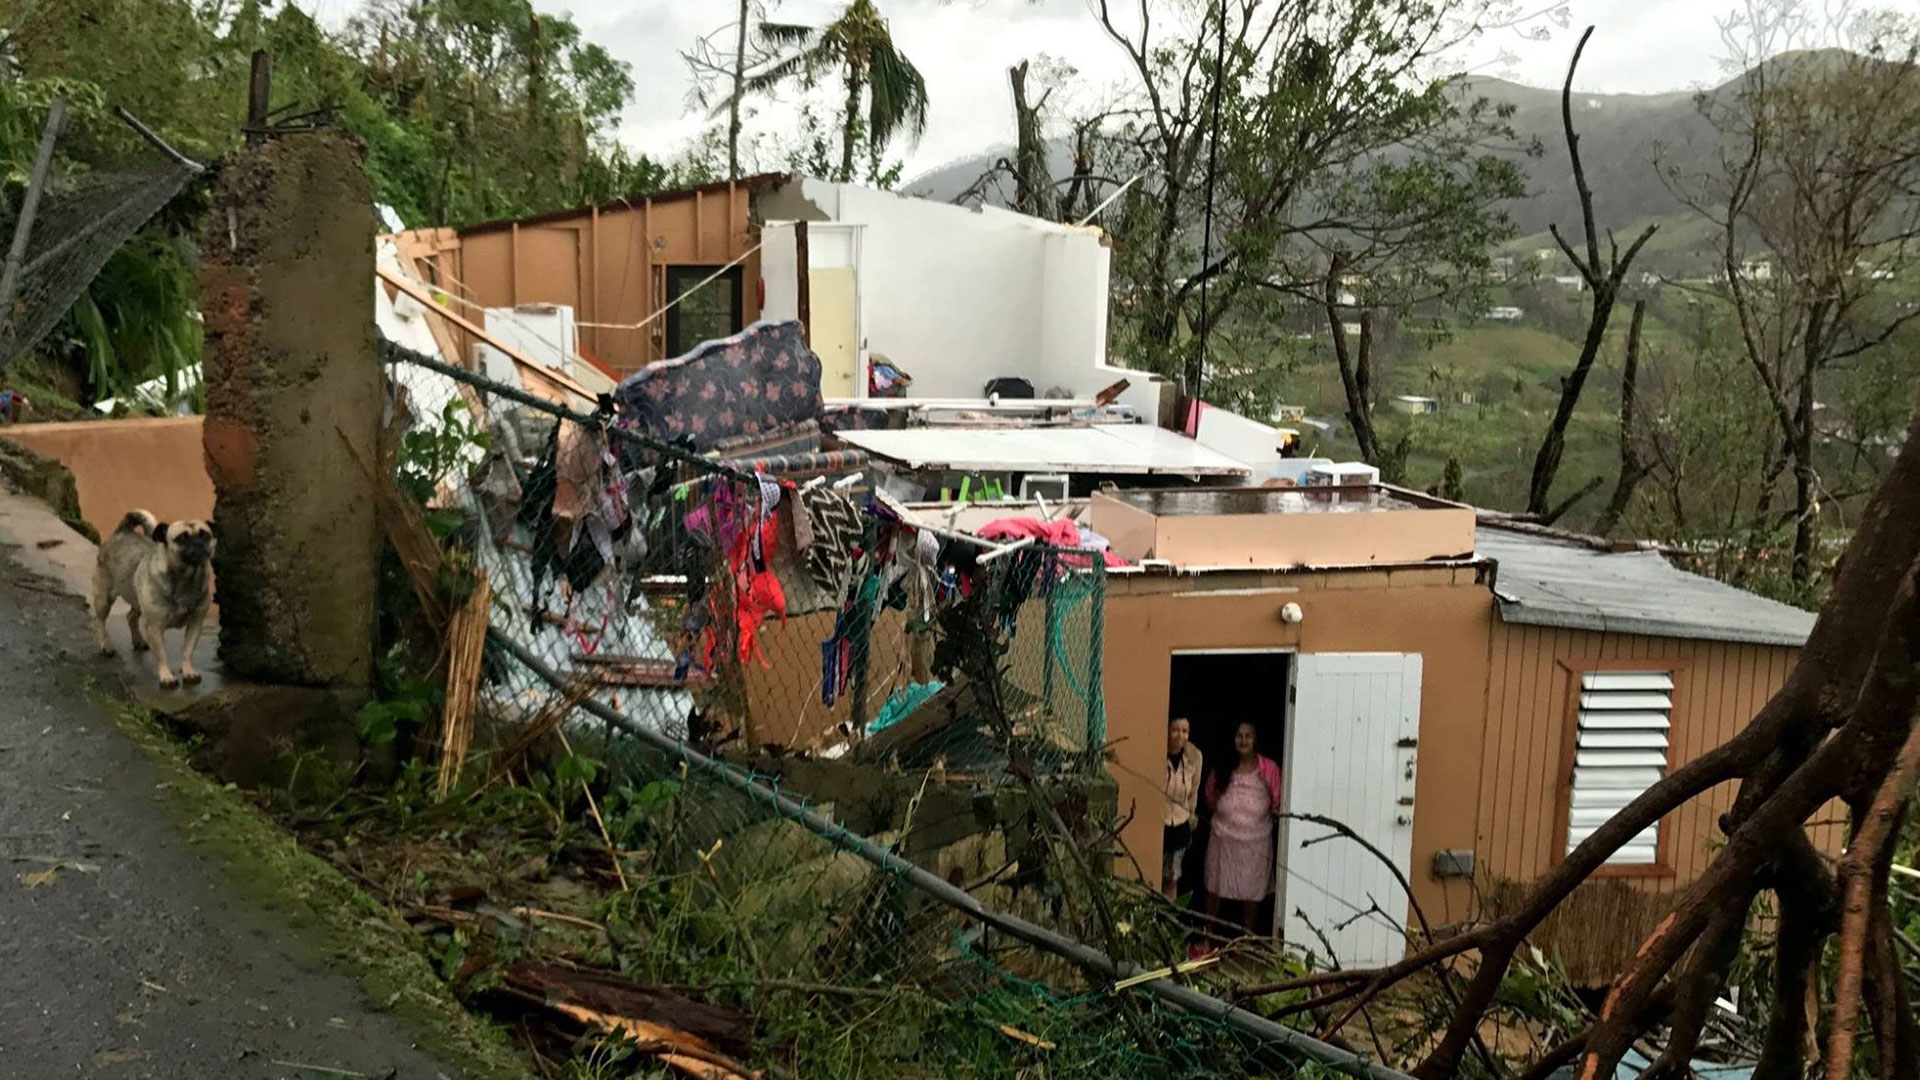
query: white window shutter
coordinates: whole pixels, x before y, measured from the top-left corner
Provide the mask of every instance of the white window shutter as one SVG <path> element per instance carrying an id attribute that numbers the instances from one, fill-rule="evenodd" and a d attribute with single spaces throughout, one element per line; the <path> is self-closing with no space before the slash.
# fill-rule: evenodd
<path id="1" fill-rule="evenodd" d="M 1582 673 L 1566 851 L 1570 852 L 1610 818 L 1665 775 L 1668 761 L 1673 682 L 1670 671 L 1595 671 Z M 1617 850 L 1607 865 L 1652 865 L 1657 862 L 1658 822 Z"/>

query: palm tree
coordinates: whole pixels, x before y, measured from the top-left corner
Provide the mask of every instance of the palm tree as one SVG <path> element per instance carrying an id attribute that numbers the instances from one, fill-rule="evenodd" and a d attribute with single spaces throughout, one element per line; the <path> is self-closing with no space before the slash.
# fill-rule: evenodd
<path id="1" fill-rule="evenodd" d="M 853 178 L 855 147 L 862 129 L 862 96 L 866 101 L 864 128 L 870 154 L 877 160 L 883 148 L 903 130 L 916 142 L 925 129 L 928 100 L 924 77 L 893 43 L 887 22 L 871 0 L 851 0 L 845 10 L 824 28 L 763 21 L 757 31 L 763 42 L 787 52 L 746 79 L 743 92 L 764 93 L 792 80 L 808 88 L 816 85 L 827 72 L 838 72 L 846 91 L 839 176 L 834 179 L 845 181 Z"/>

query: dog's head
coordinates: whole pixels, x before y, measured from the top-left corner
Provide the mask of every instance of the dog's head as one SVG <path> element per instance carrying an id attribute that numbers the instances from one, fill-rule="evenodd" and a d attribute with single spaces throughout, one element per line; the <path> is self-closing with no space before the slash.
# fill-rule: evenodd
<path id="1" fill-rule="evenodd" d="M 180 521 L 158 524 L 154 528 L 150 538 L 165 548 L 170 564 L 196 568 L 205 566 L 211 559 L 216 543 L 211 527 L 206 521 Z"/>

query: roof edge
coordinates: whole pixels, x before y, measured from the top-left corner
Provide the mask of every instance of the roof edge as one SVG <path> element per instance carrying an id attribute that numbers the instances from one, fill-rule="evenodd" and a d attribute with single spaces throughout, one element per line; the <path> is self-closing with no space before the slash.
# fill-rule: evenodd
<path id="1" fill-rule="evenodd" d="M 1806 634 L 1778 633 L 1746 627 L 1711 627 L 1652 619 L 1610 618 L 1582 611 L 1571 611 L 1512 600 L 1495 593 L 1496 608 L 1503 623 L 1606 633 L 1627 634 L 1725 643 L 1796 648 L 1803 647 L 1808 638 Z"/>
<path id="2" fill-rule="evenodd" d="M 646 201 L 670 200 L 727 190 L 736 186 L 754 192 L 762 188 L 790 182 L 796 175 L 789 172 L 767 172 L 679 188 L 646 193 L 639 193 L 598 203 L 580 205 L 541 212 L 521 217 L 490 220 L 454 228 L 459 237 L 496 232 L 516 226 L 540 225 L 568 219 L 595 211 L 608 212 L 632 209 L 634 205 Z"/>

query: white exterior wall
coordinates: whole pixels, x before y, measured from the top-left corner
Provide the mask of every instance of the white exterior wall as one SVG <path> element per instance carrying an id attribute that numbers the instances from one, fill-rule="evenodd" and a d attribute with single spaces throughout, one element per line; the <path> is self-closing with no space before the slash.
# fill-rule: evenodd
<path id="1" fill-rule="evenodd" d="M 1282 460 L 1279 452 L 1280 434 L 1275 428 L 1241 416 L 1228 410 L 1203 404 L 1194 438 L 1200 445 L 1244 462 L 1254 468 L 1256 481 L 1274 475 L 1273 469 Z"/>
<path id="2" fill-rule="evenodd" d="M 839 219 L 868 225 L 870 269 L 867 279 L 867 353 L 884 355 L 914 378 L 910 394 L 917 397 L 979 397 L 989 379 L 1001 376 L 1027 377 L 1044 394 L 1041 348 L 1043 236 L 1014 214 L 981 212 L 847 186 L 842 187 Z"/>
<path id="3" fill-rule="evenodd" d="M 1105 366 L 1110 255 L 1097 230 L 1062 225 L 990 207 L 977 210 L 858 187 L 801 178 L 775 199 L 771 218 L 802 211 L 830 221 L 860 225 L 860 303 L 865 355 L 881 354 L 914 377 L 909 396 L 923 398 L 978 398 L 989 379 L 1004 376 L 1027 378 L 1041 395 L 1058 386 L 1086 398 L 1122 377 L 1133 379 L 1127 403 L 1157 401 L 1146 376 Z M 791 233 L 763 230 L 763 278 L 767 281 L 766 317 L 793 306 L 790 289 L 775 283 L 793 276 Z"/>
<path id="4" fill-rule="evenodd" d="M 1095 234 L 1080 230 L 1042 236 L 1042 250 L 1040 379 L 1034 379 L 1041 392 L 1054 385 L 1066 387 L 1078 396 L 1094 393 L 1116 380 L 1110 379 L 1092 386 L 1106 362 L 1110 253 Z"/>
<path id="5" fill-rule="evenodd" d="M 760 274 L 765 289 L 760 318 L 764 321 L 784 321 L 798 318 L 797 271 L 797 253 L 795 233 L 792 222 L 783 221 L 764 224 L 761 231 Z"/>

